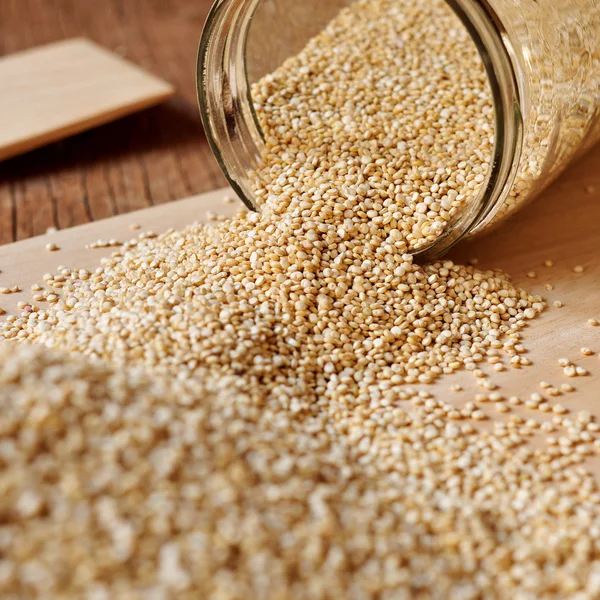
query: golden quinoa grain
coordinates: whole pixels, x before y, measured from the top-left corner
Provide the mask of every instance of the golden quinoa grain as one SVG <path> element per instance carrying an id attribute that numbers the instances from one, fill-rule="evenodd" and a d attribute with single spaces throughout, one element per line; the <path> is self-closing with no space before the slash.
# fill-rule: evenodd
<path id="1" fill-rule="evenodd" d="M 262 212 L 158 235 L 149 232 L 116 252 L 94 271 L 58 269 L 59 275 L 47 274 L 49 306 L 1 325 L 1 336 L 20 343 L 0 345 L 0 456 L 3 467 L 0 585 L 7 595 L 98 598 L 161 597 L 202 598 L 479 598 L 564 597 L 586 592 L 595 576 L 600 514 L 594 478 L 577 464 L 596 443 L 594 423 L 569 423 L 539 395 L 526 404 L 555 413 L 556 421 L 541 424 L 512 415 L 503 423 L 472 424 L 488 418 L 475 402 L 495 401 L 498 412 L 511 410 L 497 391 L 458 408 L 408 384 L 428 383 L 462 368 L 475 372 L 492 349 L 516 367 L 529 365 L 519 331 L 544 308 L 540 300 L 513 286 L 505 275 L 443 260 L 416 265 L 409 252 L 434 239 L 484 181 L 493 142 L 493 108 L 482 65 L 450 8 L 440 0 L 405 4 L 413 26 L 409 28 L 396 0 L 356 2 L 299 55 L 256 84 L 257 109 L 273 158 L 260 169 Z M 556 442 L 533 452 L 525 444 L 537 430 L 556 433 Z M 463 140 L 448 135 L 454 122 L 469 134 Z M 397 141 L 408 120 L 415 126 L 411 137 Z M 396 60 L 396 76 L 383 69 L 384 58 Z M 412 94 L 420 113 L 406 113 L 406 101 Z M 383 87 L 371 95 L 373 74 Z M 420 49 L 430 50 L 429 62 L 420 60 Z M 357 144 L 365 130 L 373 143 Z M 352 103 L 337 92 L 352 89 Z"/>

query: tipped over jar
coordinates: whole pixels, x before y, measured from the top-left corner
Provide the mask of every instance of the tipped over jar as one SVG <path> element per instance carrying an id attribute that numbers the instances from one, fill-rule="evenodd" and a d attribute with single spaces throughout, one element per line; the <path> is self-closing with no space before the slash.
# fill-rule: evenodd
<path id="1" fill-rule="evenodd" d="M 347 0 L 217 0 L 209 14 L 201 40 L 198 61 L 198 91 L 203 123 L 213 151 L 230 184 L 249 208 L 257 209 L 280 196 L 310 192 L 317 200 L 331 192 L 343 196 L 356 211 L 355 195 L 363 195 L 361 209 L 378 220 L 381 206 L 387 220 L 398 218 L 406 234 L 411 252 L 428 257 L 440 255 L 461 238 L 480 232 L 506 219 L 550 184 L 571 161 L 600 139 L 600 0 Z"/>

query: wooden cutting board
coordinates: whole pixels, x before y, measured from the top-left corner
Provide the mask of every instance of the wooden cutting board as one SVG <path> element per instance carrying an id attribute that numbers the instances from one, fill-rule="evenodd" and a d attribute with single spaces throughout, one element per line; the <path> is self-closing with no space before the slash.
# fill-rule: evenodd
<path id="1" fill-rule="evenodd" d="M 577 390 L 548 400 L 551 405 L 561 403 L 573 414 L 580 410 L 588 410 L 600 419 L 600 328 L 587 324 L 590 318 L 600 319 L 600 157 L 600 145 L 577 163 L 534 203 L 500 228 L 484 237 L 463 244 L 452 252 L 451 257 L 464 262 L 476 256 L 480 268 L 499 268 L 511 274 L 515 283 L 544 296 L 550 307 L 524 331 L 524 341 L 533 365 L 519 370 L 509 369 L 495 374 L 486 363 L 483 368 L 499 386 L 499 391 L 507 397 L 514 395 L 526 400 L 532 392 L 543 392 L 538 383 L 546 381 L 557 387 L 568 380 Z M 59 263 L 70 267 L 91 268 L 97 266 L 101 257 L 110 254 L 114 249 L 86 249 L 85 245 L 97 240 L 114 238 L 124 241 L 138 235 L 128 227 L 133 224 L 159 232 L 171 227 L 179 228 L 195 220 L 206 220 L 207 211 L 232 215 L 240 204 L 224 204 L 223 197 L 229 190 L 221 190 L 183 200 L 0 247 L 0 287 L 22 286 L 24 292 L 0 297 L 0 307 L 10 311 L 15 309 L 17 301 L 30 298 L 30 284 L 41 281 L 43 273 L 55 271 Z M 441 379 L 428 388 L 436 395 L 459 405 L 474 399 L 474 394 L 482 392 L 471 373 L 461 372 Z M 482 409 L 491 418 L 489 422 L 505 420 L 513 414 L 546 421 L 553 416 L 520 407 L 505 415 L 498 414 L 492 404 L 482 404 Z M 589 370 L 590 376 L 567 379 L 557 361 L 563 356 Z M 48 252 L 44 247 L 51 241 L 61 248 L 56 252 Z M 595 457 L 589 462 L 600 475 L 600 458 Z M 581 356 L 581 347 L 590 347 L 595 353 L 591 356 Z M 452 392 L 449 387 L 458 382 L 463 388 L 462 392 Z M 578 264 L 585 268 L 579 275 L 572 270 Z M 554 308 L 552 304 L 557 299 L 563 303 L 563 308 Z M 554 267 L 543 266 L 548 259 L 554 262 Z M 526 275 L 534 270 L 538 276 L 532 279 Z M 541 434 L 534 444 L 542 443 L 544 438 Z M 553 287 L 551 292 L 544 288 L 549 282 Z"/>
<path id="2" fill-rule="evenodd" d="M 5 159 L 102 124 L 158 103 L 175 93 L 171 85 L 88 40 L 77 38 L 61 41 L 0 58 L 0 160 Z"/>

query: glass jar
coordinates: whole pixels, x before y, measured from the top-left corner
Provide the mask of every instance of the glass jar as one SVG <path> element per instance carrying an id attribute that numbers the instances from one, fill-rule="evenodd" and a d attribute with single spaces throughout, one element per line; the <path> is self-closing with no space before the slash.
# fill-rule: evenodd
<path id="1" fill-rule="evenodd" d="M 463 237 L 483 231 L 511 215 L 527 201 L 540 193 L 573 159 L 600 139 L 600 0 L 446 0 L 469 33 L 480 54 L 488 77 L 495 113 L 494 149 L 485 181 L 467 208 L 457 216 L 431 246 L 417 252 L 427 258 L 438 256 Z M 250 176 L 260 163 L 264 142 L 259 122 L 254 112 L 251 85 L 296 54 L 344 8 L 354 2 L 347 0 L 216 0 L 208 17 L 200 44 L 198 62 L 198 89 L 202 118 L 208 139 L 221 168 L 234 189 L 249 208 L 258 208 Z"/>

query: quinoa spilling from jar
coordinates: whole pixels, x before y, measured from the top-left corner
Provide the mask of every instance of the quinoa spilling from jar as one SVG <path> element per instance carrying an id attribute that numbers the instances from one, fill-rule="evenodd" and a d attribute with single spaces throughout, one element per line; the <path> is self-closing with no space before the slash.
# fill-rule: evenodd
<path id="1" fill-rule="evenodd" d="M 465 212 L 476 210 L 476 201 L 490 164 L 494 140 L 494 111 L 491 92 L 483 64 L 467 30 L 444 0 L 360 0 L 344 10 L 298 54 L 251 87 L 256 113 L 265 138 L 265 150 L 253 183 L 257 202 L 279 204 L 294 196 L 327 197 L 344 206 L 345 210 L 388 229 L 400 228 L 408 249 L 413 251 L 430 245 Z"/>
<path id="2" fill-rule="evenodd" d="M 374 151 L 359 169 L 340 166 L 338 182 L 307 184 L 306 162 L 296 156 L 298 192 L 285 189 L 274 171 L 262 191 L 263 213 L 243 214 L 210 227 L 199 225 L 125 243 L 95 271 L 66 267 L 44 277 L 32 303 L 0 325 L 0 336 L 19 344 L 0 343 L 0 593 L 7 598 L 165 599 L 466 598 L 595 597 L 600 594 L 600 496 L 595 482 L 582 463 L 600 448 L 600 426 L 589 413 L 564 416 L 567 410 L 537 394 L 524 403 L 533 410 L 551 410 L 555 420 L 491 420 L 486 402 L 503 414 L 524 400 L 487 391 L 461 407 L 418 386 L 467 368 L 492 391 L 479 365 L 488 360 L 496 370 L 528 366 L 521 330 L 545 308 L 541 299 L 513 286 L 505 274 L 446 261 L 417 265 L 409 252 L 426 237 L 426 221 L 435 217 L 395 198 L 377 195 L 390 184 L 443 189 L 450 198 L 472 193 L 476 170 L 457 177 L 462 163 L 447 163 L 448 178 L 436 182 L 416 173 L 433 150 L 416 135 L 397 183 L 385 181 Z M 310 150 L 315 169 L 335 159 L 324 137 L 322 151 Z M 534 449 L 528 442 L 542 431 L 560 436 Z M 462 127 L 446 147 L 467 148 Z M 481 82 L 481 72 L 474 69 L 468 94 Z M 393 9 L 393 3 L 375 2 L 370 10 Z M 429 2 L 412 16 L 429 11 Z"/>

